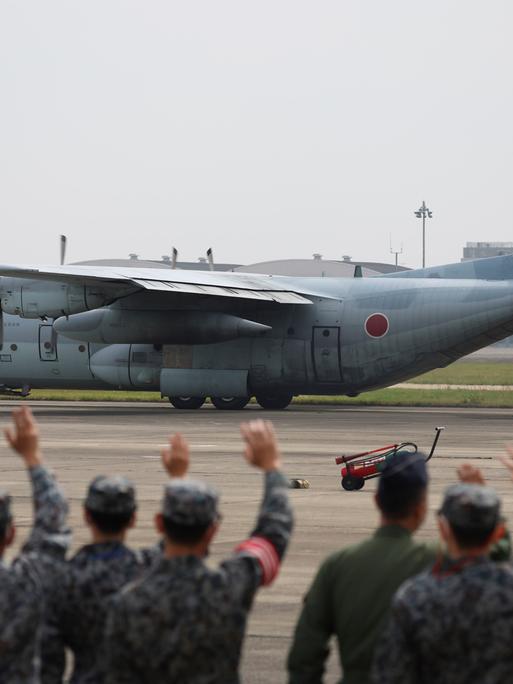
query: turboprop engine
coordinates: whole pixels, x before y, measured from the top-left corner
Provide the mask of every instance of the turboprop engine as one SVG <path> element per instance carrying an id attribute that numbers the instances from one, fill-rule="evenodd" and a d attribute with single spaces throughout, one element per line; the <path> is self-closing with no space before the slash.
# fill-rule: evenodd
<path id="1" fill-rule="evenodd" d="M 207 344 L 221 342 L 246 337 L 257 337 L 270 330 L 270 326 L 224 313 L 193 311 L 148 311 L 104 308 L 97 310 L 78 314 L 67 318 L 61 317 L 54 324 L 55 331 L 68 338 L 89 342 L 107 344 Z"/>
<path id="2" fill-rule="evenodd" d="M 17 315 L 24 318 L 54 318 L 65 315 L 69 315 L 87 311 L 106 305 L 112 301 L 112 296 L 96 286 L 71 285 L 67 283 L 49 282 L 3 277 L 0 282 L 0 299 L 2 311 L 8 314 Z"/>

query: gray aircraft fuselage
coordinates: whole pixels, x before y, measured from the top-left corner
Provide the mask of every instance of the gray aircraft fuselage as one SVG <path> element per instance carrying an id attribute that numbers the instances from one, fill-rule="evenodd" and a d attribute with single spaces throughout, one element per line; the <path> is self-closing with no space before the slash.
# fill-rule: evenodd
<path id="1" fill-rule="evenodd" d="M 161 391 L 164 396 L 227 396 L 288 394 L 351 395 L 397 383 L 434 368 L 445 366 L 462 356 L 513 334 L 513 261 L 508 263 L 507 278 L 492 267 L 493 280 L 457 266 L 382 277 L 345 279 L 331 278 L 281 278 L 293 291 L 303 293 L 312 303 L 307 305 L 189 296 L 183 306 L 161 292 L 136 292 L 89 311 L 59 318 L 53 329 L 51 320 L 29 319 L 4 313 L 3 345 L 0 354 L 0 384 L 6 388 L 111 388 Z M 8 278 L 2 288 L 17 287 L 21 279 Z"/>

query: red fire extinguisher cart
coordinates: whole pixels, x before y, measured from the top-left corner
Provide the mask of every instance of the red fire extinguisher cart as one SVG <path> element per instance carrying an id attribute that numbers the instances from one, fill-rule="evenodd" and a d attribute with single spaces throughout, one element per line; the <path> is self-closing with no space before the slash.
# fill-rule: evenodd
<path id="1" fill-rule="evenodd" d="M 341 471 L 341 485 L 343 489 L 350 491 L 359 490 L 364 486 L 366 480 L 378 477 L 388 461 L 395 458 L 401 458 L 404 452 L 415 453 L 419 450 L 416 444 L 412 442 L 404 442 L 385 446 L 377 449 L 351 455 L 343 455 L 336 458 L 335 460 L 338 465 L 343 464 Z M 438 443 L 441 433 L 446 427 L 436 427 L 434 440 L 429 454 L 426 459 L 427 462 L 432 458 Z"/>

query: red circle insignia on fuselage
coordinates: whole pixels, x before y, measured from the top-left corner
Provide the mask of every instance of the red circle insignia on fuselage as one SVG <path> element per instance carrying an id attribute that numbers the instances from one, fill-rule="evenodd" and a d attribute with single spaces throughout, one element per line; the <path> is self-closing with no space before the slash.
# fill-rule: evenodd
<path id="1" fill-rule="evenodd" d="M 370 337 L 377 338 L 383 337 L 387 333 L 389 329 L 389 322 L 388 318 L 384 314 L 378 313 L 374 313 L 367 318 L 365 322 L 365 331 Z"/>

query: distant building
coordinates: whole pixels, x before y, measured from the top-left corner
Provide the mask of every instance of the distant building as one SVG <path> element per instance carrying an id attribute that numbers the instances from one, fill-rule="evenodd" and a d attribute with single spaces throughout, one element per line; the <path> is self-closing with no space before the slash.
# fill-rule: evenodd
<path id="1" fill-rule="evenodd" d="M 214 271 L 230 271 L 265 274 L 299 277 L 334 277 L 349 278 L 354 277 L 356 266 L 360 266 L 363 278 L 398 271 L 410 270 L 404 267 L 386 263 L 359 261 L 352 261 L 350 256 L 343 256 L 342 260 L 335 260 L 323 259 L 321 254 L 314 254 L 312 259 L 289 259 L 268 261 L 247 265 L 220 263 L 214 263 Z M 172 268 L 171 257 L 164 256 L 161 261 L 139 259 L 138 254 L 130 254 L 128 259 L 103 259 L 83 261 L 76 265 L 89 265 L 101 267 L 108 266 L 138 268 Z M 177 261 L 176 268 L 184 270 L 209 270 L 209 265 L 206 258 L 199 258 L 197 262 L 189 262 Z"/>
<path id="2" fill-rule="evenodd" d="M 342 261 L 325 259 L 319 254 L 314 254 L 312 259 L 292 259 L 276 260 L 241 266 L 234 269 L 236 271 L 298 277 L 354 277 L 355 266 L 361 266 L 362 276 L 367 277 L 396 271 L 395 265 L 372 262 L 351 261 L 349 257 L 344 257 Z M 408 270 L 399 265 L 397 271 Z"/>
<path id="3" fill-rule="evenodd" d="M 461 261 L 465 261 L 483 258 L 493 257 L 513 254 L 513 242 L 467 242 L 463 250 L 463 257 Z"/>

